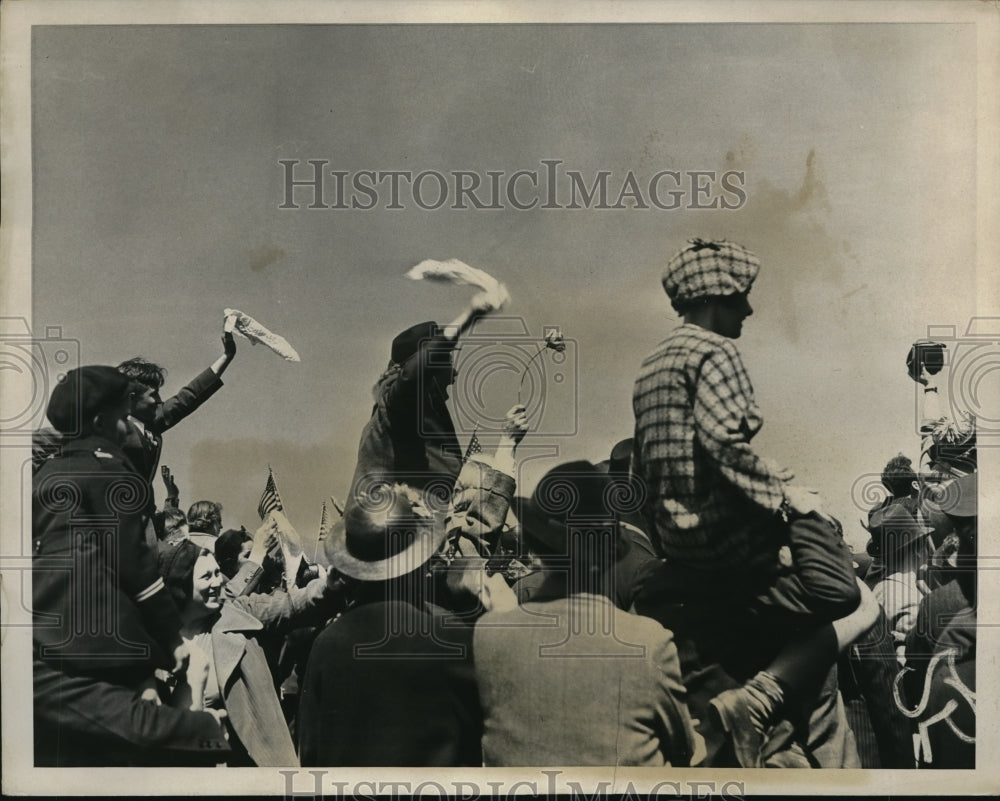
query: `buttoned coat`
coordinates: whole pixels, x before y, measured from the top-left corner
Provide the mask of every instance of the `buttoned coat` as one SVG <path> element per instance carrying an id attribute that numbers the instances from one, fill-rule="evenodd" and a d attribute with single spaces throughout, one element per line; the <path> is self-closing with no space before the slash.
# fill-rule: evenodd
<path id="1" fill-rule="evenodd" d="M 34 476 L 32 499 L 33 553 L 32 565 L 33 637 L 36 655 L 59 670 L 129 685 L 146 678 L 158 667 L 172 668 L 171 651 L 180 644 L 178 612 L 157 570 L 155 557 L 144 541 L 143 512 L 148 500 L 148 483 L 136 474 L 116 443 L 96 435 L 64 442 L 59 454 L 46 461 Z"/>

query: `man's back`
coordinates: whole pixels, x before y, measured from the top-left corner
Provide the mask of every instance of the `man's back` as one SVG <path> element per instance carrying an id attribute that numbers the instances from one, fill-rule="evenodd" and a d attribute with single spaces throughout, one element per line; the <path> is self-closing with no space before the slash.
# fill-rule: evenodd
<path id="1" fill-rule="evenodd" d="M 459 622 L 446 627 L 444 610 L 395 600 L 362 604 L 341 615 L 316 638 L 303 683 L 298 721 L 300 758 L 303 765 L 342 766 L 480 766 L 481 717 L 471 665 L 471 629 Z"/>
<path id="2" fill-rule="evenodd" d="M 476 623 L 474 650 L 476 676 L 485 717 L 483 741 L 484 761 L 487 766 L 590 765 L 683 766 L 691 762 L 693 735 L 681 684 L 677 655 L 670 632 L 652 620 L 622 612 L 603 596 L 576 593 L 568 598 L 529 602 L 510 612 L 487 614 Z"/>
<path id="3" fill-rule="evenodd" d="M 757 556 L 763 563 L 773 560 L 773 553 L 763 553 L 753 532 L 761 530 L 783 501 L 782 481 L 748 446 L 763 421 L 754 399 L 752 386 L 736 347 L 730 339 L 690 323 L 676 328 L 643 363 L 634 391 L 636 474 L 645 481 L 649 500 L 646 510 L 666 556 L 678 563 L 713 568 L 744 567 Z"/>

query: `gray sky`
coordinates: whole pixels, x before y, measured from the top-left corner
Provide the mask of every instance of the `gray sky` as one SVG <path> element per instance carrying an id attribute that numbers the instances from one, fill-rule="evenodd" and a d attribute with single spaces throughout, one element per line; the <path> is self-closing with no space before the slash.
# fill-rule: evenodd
<path id="1" fill-rule="evenodd" d="M 303 359 L 292 365 L 242 339 L 221 393 L 166 437 L 163 459 L 177 474 L 184 506 L 201 497 L 222 501 L 226 526 L 256 523 L 255 506 L 271 463 L 290 519 L 305 537 L 314 536 L 323 498 L 346 493 L 361 428 L 370 413 L 371 391 L 396 331 L 425 319 L 450 320 L 472 294 L 467 290 L 408 282 L 402 273 L 424 258 L 458 258 L 505 281 L 513 300 L 503 314 L 521 318 L 532 336 L 556 324 L 573 343 L 564 384 L 550 382 L 538 434 L 525 441 L 559 457 L 527 463 L 520 493 L 559 459 L 600 459 L 632 430 L 631 391 L 639 363 L 678 322 L 659 284 L 664 264 L 689 236 L 728 237 L 755 249 L 763 263 L 740 346 L 766 420 L 756 446 L 821 490 L 856 545 L 862 543 L 851 486 L 900 450 L 917 459 L 913 384 L 903 371 L 906 348 L 932 325 L 955 325 L 960 335 L 975 312 L 975 31 L 970 25 L 760 25 L 292 26 L 114 26 L 36 28 L 33 35 L 34 327 L 57 325 L 80 342 L 85 363 L 115 363 L 139 353 L 169 368 L 166 392 L 174 392 L 219 355 L 223 308 L 239 307 L 290 340 Z M 283 209 L 282 159 L 325 159 L 329 170 L 542 171 L 541 159 L 556 159 L 589 179 L 606 169 L 616 193 L 629 169 L 643 186 L 659 170 L 739 170 L 745 174 L 746 204 L 738 210 L 581 209 L 423 210 L 408 200 L 402 209 L 305 209 Z M 486 417 L 516 401 L 518 374 L 500 369 L 481 383 Z M 482 345 L 462 353 L 471 363 L 512 349 Z"/>

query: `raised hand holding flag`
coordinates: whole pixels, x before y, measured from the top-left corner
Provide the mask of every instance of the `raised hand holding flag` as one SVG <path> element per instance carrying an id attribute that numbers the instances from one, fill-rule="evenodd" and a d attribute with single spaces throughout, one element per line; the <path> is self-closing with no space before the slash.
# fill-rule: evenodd
<path id="1" fill-rule="evenodd" d="M 271 468 L 268 466 L 269 473 L 266 485 L 259 502 L 258 507 L 258 513 L 262 521 L 265 520 L 270 512 L 275 510 L 282 511 L 283 507 L 278 493 Z"/>

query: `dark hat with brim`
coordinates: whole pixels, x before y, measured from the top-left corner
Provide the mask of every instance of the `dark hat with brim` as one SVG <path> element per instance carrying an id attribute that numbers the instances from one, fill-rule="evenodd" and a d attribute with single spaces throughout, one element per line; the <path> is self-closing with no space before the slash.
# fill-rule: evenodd
<path id="1" fill-rule="evenodd" d="M 913 380 L 917 380 L 921 372 L 921 368 L 925 367 L 930 375 L 935 375 L 940 372 L 943 367 L 945 360 L 944 354 L 946 350 L 946 344 L 929 340 L 919 340 L 910 347 L 906 360 L 907 372 Z"/>
<path id="2" fill-rule="evenodd" d="M 350 501 L 343 517 L 336 522 L 323 544 L 324 562 L 344 575 L 360 580 L 373 582 L 388 581 L 410 573 L 427 563 L 445 542 L 446 530 L 442 521 L 435 517 L 426 518 L 412 515 L 410 501 L 397 493 L 385 509 L 368 509 L 361 503 Z"/>
<path id="3" fill-rule="evenodd" d="M 631 459 L 634 447 L 634 442 L 633 438 L 629 438 L 620 441 L 614 446 L 610 454 L 610 459 L 609 472 L 614 474 L 627 475 L 630 469 Z"/>
<path id="4" fill-rule="evenodd" d="M 112 366 L 82 366 L 69 371 L 53 390 L 45 413 L 55 429 L 66 435 L 76 435 L 82 430 L 83 422 L 122 402 L 128 395 L 131 382 Z"/>
<path id="5" fill-rule="evenodd" d="M 873 514 L 869 529 L 877 541 L 877 549 L 880 554 L 887 555 L 902 550 L 932 531 L 933 527 L 924 523 L 922 514 L 915 515 L 901 504 L 895 503 Z"/>
<path id="6" fill-rule="evenodd" d="M 412 326 L 400 333 L 393 339 L 391 347 L 391 360 L 397 364 L 401 364 L 414 355 L 417 351 L 421 343 L 434 338 L 440 329 L 435 321 L 427 321 Z"/>
<path id="7" fill-rule="evenodd" d="M 517 512 L 524 538 L 533 551 L 555 555 L 568 553 L 569 528 L 576 525 L 606 525 L 618 519 L 609 504 L 614 490 L 614 482 L 595 465 L 587 461 L 576 461 L 559 465 L 547 472 L 537 484 L 529 500 L 522 500 Z"/>
<path id="8" fill-rule="evenodd" d="M 953 518 L 967 518 L 976 517 L 978 512 L 978 473 L 973 472 L 929 489 L 924 498 L 925 503 L 933 510 L 939 511 Z"/>

